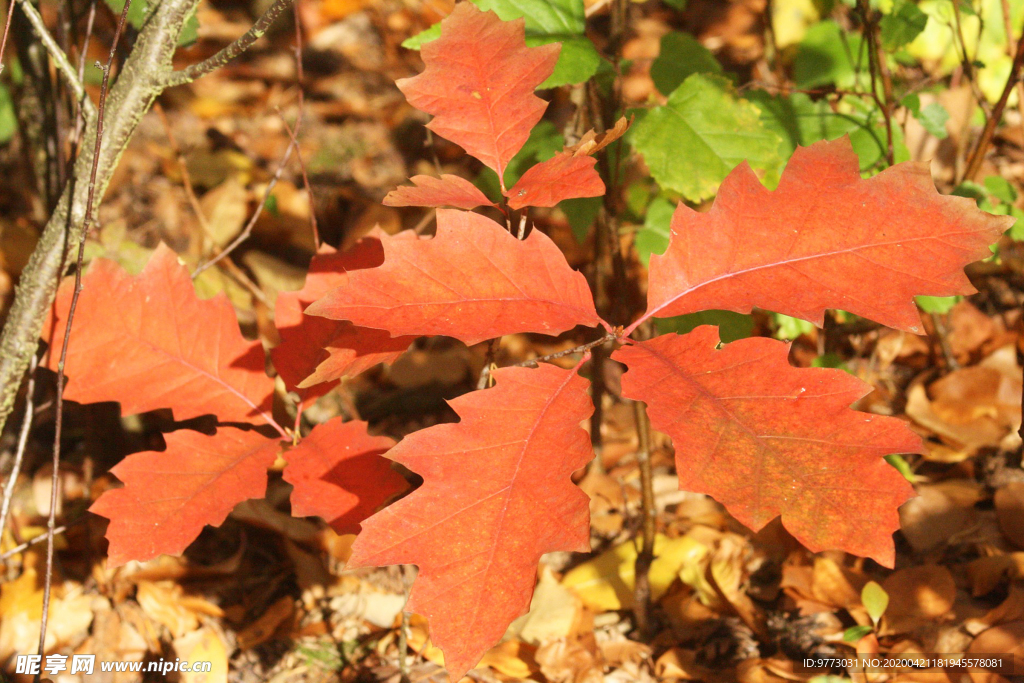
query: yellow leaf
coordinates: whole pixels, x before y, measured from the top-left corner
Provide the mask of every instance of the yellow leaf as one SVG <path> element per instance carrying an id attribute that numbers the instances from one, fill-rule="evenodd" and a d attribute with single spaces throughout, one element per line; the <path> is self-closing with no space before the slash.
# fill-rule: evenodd
<path id="1" fill-rule="evenodd" d="M 605 552 L 593 559 L 574 568 L 563 579 L 562 584 L 570 588 L 590 607 L 602 610 L 628 609 L 632 607 L 637 551 L 635 545 L 630 541 Z M 677 577 L 682 567 L 699 561 L 708 553 L 708 547 L 687 536 L 674 539 L 659 534 L 655 540 L 654 553 L 656 557 L 649 572 L 652 599 L 658 600 Z"/>

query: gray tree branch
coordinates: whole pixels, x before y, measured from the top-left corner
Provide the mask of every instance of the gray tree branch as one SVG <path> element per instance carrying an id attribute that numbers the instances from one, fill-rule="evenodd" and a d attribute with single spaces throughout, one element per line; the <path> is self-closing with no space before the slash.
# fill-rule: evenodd
<path id="1" fill-rule="evenodd" d="M 168 73 L 164 81 L 164 87 L 170 87 L 190 83 L 198 78 L 223 66 L 246 51 L 254 43 L 262 37 L 277 18 L 291 4 L 292 0 L 276 0 L 243 36 L 209 58 L 182 70 Z"/>

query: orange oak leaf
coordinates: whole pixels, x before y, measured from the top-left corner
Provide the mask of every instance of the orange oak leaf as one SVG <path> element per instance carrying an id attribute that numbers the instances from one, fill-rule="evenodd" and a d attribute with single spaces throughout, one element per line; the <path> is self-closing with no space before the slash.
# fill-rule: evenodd
<path id="1" fill-rule="evenodd" d="M 668 317 L 710 309 L 726 309 L 746 314 L 755 306 L 822 324 L 825 309 L 841 309 L 905 331 L 920 332 L 920 317 L 914 301 L 916 295 L 948 296 L 975 292 L 962 270 L 965 265 L 989 255 L 988 247 L 1012 224 L 1014 219 L 982 213 L 971 199 L 937 194 L 926 163 L 900 163 L 869 179 L 861 179 L 857 157 L 847 137 L 796 149 L 775 191 L 766 190 L 745 162 L 735 169 L 722 184 L 711 210 L 701 214 L 681 204 L 672 219 L 670 244 L 664 256 L 651 257 L 647 312 L 629 331 L 649 316 Z"/>
<path id="2" fill-rule="evenodd" d="M 96 259 L 84 277 L 65 368 L 68 381 L 64 398 L 84 403 L 118 401 L 125 415 L 171 407 L 178 420 L 214 413 L 220 421 L 245 421 L 259 417 L 268 423 L 274 382 L 265 374 L 264 353 L 259 342 L 248 342 L 242 337 L 233 308 L 223 294 L 208 300 L 198 299 L 188 272 L 171 249 L 161 243 L 140 275 L 132 276 L 111 260 Z M 61 285 L 43 339 L 50 342 L 49 367 L 56 370 L 73 291 L 73 282 L 70 278 Z"/>
<path id="3" fill-rule="evenodd" d="M 109 542 L 108 566 L 117 567 L 131 560 L 145 561 L 161 554 L 179 554 L 199 535 L 204 525 L 220 526 L 236 504 L 251 498 L 261 498 L 265 493 L 267 482 L 266 470 L 276 459 L 282 443 L 254 432 L 222 426 L 213 437 L 187 429 L 165 434 L 166 448 L 163 452 L 149 451 L 131 455 L 110 470 L 125 484 L 123 488 L 108 490 L 91 506 L 90 511 L 111 520 L 106 535 Z"/>
<path id="4" fill-rule="evenodd" d="M 531 48 L 525 45 L 524 19 L 502 22 L 493 11 L 482 12 L 471 2 L 456 3 L 451 14 L 442 21 L 440 38 L 423 45 L 421 53 L 426 69 L 417 76 L 397 81 L 397 85 L 412 105 L 434 117 L 427 126 L 435 133 L 457 144 L 497 173 L 499 179 L 503 179 L 506 166 L 527 140 L 531 130 L 540 120 L 548 104 L 533 92 L 553 71 L 561 48 L 560 44 L 554 43 Z"/>
<path id="5" fill-rule="evenodd" d="M 347 375 L 355 375 L 379 363 L 392 361 L 404 352 L 415 338 L 411 337 L 395 338 L 380 330 L 355 327 L 350 323 L 303 314 L 303 310 L 323 295 L 347 281 L 347 271 L 379 267 L 385 260 L 379 236 L 385 234 L 381 231 L 362 238 L 348 251 L 340 252 L 325 244 L 311 261 L 304 288 L 298 291 L 281 293 L 276 301 L 275 320 L 282 342 L 270 352 L 275 366 L 290 391 L 297 391 L 306 402 L 331 390 L 337 380 Z"/>
<path id="6" fill-rule="evenodd" d="M 899 526 L 898 507 L 915 494 L 907 481 L 882 458 L 887 454 L 921 452 L 921 440 L 901 420 L 850 410 L 850 405 L 871 391 L 871 386 L 840 370 L 794 368 L 787 360 L 789 344 L 766 338 L 742 339 L 716 349 L 719 340 L 717 328 L 703 325 L 687 335 L 669 334 L 618 349 L 612 356 L 629 367 L 622 379 L 623 396 L 645 402 L 653 426 L 673 438 L 681 489 L 711 495 L 741 522 L 756 531 L 781 514 L 783 525 L 810 550 L 838 549 L 875 559 L 885 566 L 893 567 L 894 547 L 891 535 Z"/>
<path id="7" fill-rule="evenodd" d="M 291 498 L 293 516 L 320 516 L 339 534 L 357 533 L 361 522 L 389 499 L 407 487 L 405 479 L 391 468 L 390 462 L 381 455 L 395 444 L 389 437 L 368 435 L 366 422 L 357 421 L 344 422 L 338 417 L 314 428 L 300 443 L 284 455 L 288 463 L 282 477 L 294 487 Z"/>
<path id="8" fill-rule="evenodd" d="M 557 550 L 590 551 L 588 497 L 571 482 L 571 474 L 592 458 L 589 440 L 580 423 L 594 411 L 587 394 L 587 382 L 573 371 L 545 364 L 536 369 L 506 368 L 495 370 L 496 387 L 466 394 L 449 402 L 462 419 L 459 423 L 433 426 L 408 436 L 386 455 L 424 477 L 422 487 L 363 522 L 348 567 L 411 563 L 420 567 L 406 608 L 429 618 L 431 639 L 443 650 L 448 671 L 455 681 L 479 661 L 484 652 L 501 638 L 510 623 L 528 610 L 541 554 Z"/>
<path id="9" fill-rule="evenodd" d="M 381 236 L 385 257 L 382 267 L 347 272 L 347 281 L 310 306 L 305 312 L 386 331 L 394 335 L 445 335 L 470 344 L 512 333 L 531 332 L 555 335 L 579 325 L 595 326 L 600 322 L 585 277 L 570 268 L 558 246 L 537 229 L 521 242 L 494 221 L 478 214 L 442 209 L 437 211 L 437 232 L 434 238 L 412 239 Z"/>
<path id="10" fill-rule="evenodd" d="M 384 199 L 383 204 L 391 207 L 412 206 L 432 207 L 449 206 L 468 210 L 481 206 L 494 206 L 483 192 L 466 179 L 450 174 L 444 174 L 439 178 L 423 175 L 414 176 L 410 179 L 414 186 L 403 186 L 391 191 Z"/>
<path id="11" fill-rule="evenodd" d="M 605 192 L 605 186 L 595 168 L 596 159 L 587 155 L 575 156 L 570 153 L 562 152 L 547 160 L 539 163 L 527 170 L 520 179 L 506 194 L 509 198 L 508 205 L 513 209 L 519 209 L 526 206 L 543 207 L 553 207 L 563 200 L 574 198 L 602 196 Z"/>

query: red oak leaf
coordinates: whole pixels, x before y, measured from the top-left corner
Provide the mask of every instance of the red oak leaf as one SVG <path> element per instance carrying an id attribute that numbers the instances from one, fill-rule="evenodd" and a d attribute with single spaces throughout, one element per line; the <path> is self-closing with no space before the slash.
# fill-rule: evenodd
<path id="1" fill-rule="evenodd" d="M 757 531 L 779 514 L 785 527 L 812 552 L 835 548 L 873 558 L 885 566 L 893 567 L 894 547 L 891 535 L 899 526 L 898 507 L 914 494 L 910 484 L 882 458 L 889 453 L 921 452 L 922 442 L 901 420 L 851 410 L 849 406 L 872 390 L 869 385 L 841 370 L 794 368 L 787 360 L 789 344 L 765 338 L 742 339 L 715 349 L 719 341 L 717 328 L 702 325 L 687 335 L 669 334 L 618 349 L 612 356 L 629 367 L 622 379 L 623 396 L 645 402 L 653 426 L 673 438 L 681 489 L 711 495 L 742 523 Z"/>
<path id="2" fill-rule="evenodd" d="M 415 186 L 403 186 L 391 191 L 385 198 L 382 204 L 393 207 L 410 206 L 432 207 L 449 206 L 468 210 L 481 206 L 491 206 L 495 205 L 477 187 L 467 180 L 455 175 L 445 174 L 439 178 L 423 175 L 414 176 L 410 179 Z"/>
<path id="3" fill-rule="evenodd" d="M 506 194 L 509 198 L 508 204 L 513 210 L 527 206 L 542 207 L 553 207 L 563 200 L 573 198 L 603 196 L 606 188 L 595 168 L 596 159 L 586 155 L 576 156 L 570 153 L 563 152 L 535 165 L 525 172 L 518 182 Z"/>
<path id="4" fill-rule="evenodd" d="M 526 46 L 523 19 L 503 22 L 491 11 L 483 12 L 470 2 L 460 2 L 441 23 L 441 37 L 422 46 L 421 54 L 426 68 L 420 75 L 397 81 L 397 85 L 412 105 L 434 117 L 427 126 L 435 133 L 457 144 L 497 173 L 502 180 L 506 166 L 527 140 L 531 130 L 540 120 L 548 104 L 533 92 L 553 71 L 560 51 L 560 44 L 554 43 L 531 48 Z"/>
<path id="5" fill-rule="evenodd" d="M 510 622 L 528 610 L 540 556 L 548 551 L 563 550 L 582 552 L 590 550 L 588 497 L 572 484 L 570 476 L 593 456 L 586 432 L 578 425 L 594 411 L 587 394 L 587 382 L 573 371 L 542 364 L 538 369 L 508 368 L 495 370 L 496 387 L 466 394 L 449 402 L 462 419 L 459 423 L 433 426 L 408 436 L 386 456 L 424 476 L 422 487 L 368 519 L 355 543 L 348 567 L 412 563 L 420 568 L 406 609 L 428 617 L 432 641 L 442 649 L 451 680 L 458 680 L 504 634 Z"/>
<path id="6" fill-rule="evenodd" d="M 68 382 L 64 398 L 84 403 L 118 400 L 125 415 L 170 407 L 179 421 L 210 413 L 222 421 L 244 421 L 257 416 L 268 422 L 274 382 L 264 373 L 264 356 L 260 343 L 243 339 L 232 307 L 223 294 L 206 301 L 198 299 L 188 272 L 171 249 L 161 243 L 140 275 L 134 278 L 112 261 L 97 258 L 84 276 L 65 367 Z M 74 286 L 69 278 L 58 291 L 51 320 L 42 337 L 50 343 L 49 366 L 56 370 Z"/>
<path id="7" fill-rule="evenodd" d="M 389 437 L 368 435 L 366 422 L 357 421 L 344 422 L 338 417 L 314 428 L 297 446 L 286 453 L 287 464 L 282 477 L 294 487 L 291 497 L 292 514 L 298 516 L 319 516 L 340 534 L 357 533 L 361 522 L 392 497 L 407 488 L 406 480 L 391 468 L 390 461 L 380 456 L 395 444 Z"/>
<path id="8" fill-rule="evenodd" d="M 125 484 L 123 488 L 108 490 L 91 506 L 90 511 L 110 519 L 106 535 L 109 542 L 108 566 L 117 567 L 131 560 L 145 561 L 161 554 L 180 554 L 200 533 L 204 525 L 216 526 L 222 523 L 235 505 L 247 499 L 264 497 L 267 483 L 266 469 L 276 460 L 281 444 L 256 432 L 223 427 L 213 437 L 186 429 L 165 435 L 167 447 L 163 452 L 148 451 L 131 455 L 110 470 Z"/>
<path id="9" fill-rule="evenodd" d="M 506 334 L 532 332 L 555 335 L 579 325 L 595 326 L 600 322 L 585 277 L 570 268 L 559 248 L 537 229 L 521 242 L 489 218 L 473 213 L 442 209 L 437 211 L 437 233 L 433 239 L 409 239 L 381 236 L 385 257 L 382 267 L 348 272 L 346 282 L 306 309 L 309 314 L 350 321 L 357 325 L 386 330 L 395 335 L 446 335 L 472 344 Z"/>
<path id="10" fill-rule="evenodd" d="M 989 255 L 988 247 L 1013 223 L 1013 218 L 993 216 L 979 210 L 972 199 L 937 194 L 926 163 L 900 163 L 865 181 L 860 175 L 857 157 L 848 138 L 797 149 L 774 192 L 764 188 L 746 163 L 736 168 L 723 183 L 709 213 L 698 213 L 681 204 L 672 219 L 670 244 L 665 255 L 652 257 L 646 316 L 668 317 L 709 309 L 726 309 L 746 314 L 755 306 L 822 324 L 825 308 L 839 308 L 906 331 L 920 332 L 920 317 L 913 298 L 917 295 L 945 296 L 975 292 L 963 272 L 964 265 Z"/>
<path id="11" fill-rule="evenodd" d="M 298 391 L 306 401 L 322 395 L 332 388 L 337 380 L 347 375 L 355 375 L 379 363 L 392 361 L 404 352 L 415 338 L 409 337 L 392 339 L 390 335 L 380 330 L 357 327 L 349 323 L 304 314 L 303 309 L 323 295 L 347 281 L 347 271 L 379 267 L 384 261 L 384 252 L 379 238 L 380 232 L 363 238 L 344 253 L 324 244 L 311 262 L 304 287 L 300 291 L 280 293 L 276 302 L 275 320 L 282 342 L 270 352 L 275 366 L 290 391 Z"/>

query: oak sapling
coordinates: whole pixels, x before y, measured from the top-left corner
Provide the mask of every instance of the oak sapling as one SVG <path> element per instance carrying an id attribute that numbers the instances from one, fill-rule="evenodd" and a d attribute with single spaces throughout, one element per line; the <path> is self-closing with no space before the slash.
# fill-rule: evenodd
<path id="1" fill-rule="evenodd" d="M 810 550 L 841 549 L 892 566 L 899 507 L 914 491 L 883 455 L 920 451 L 920 439 L 900 420 L 849 409 L 871 386 L 838 370 L 793 368 L 783 342 L 752 337 L 721 346 L 713 326 L 638 342 L 629 335 L 649 319 L 713 309 L 747 312 L 757 307 L 821 323 L 826 309 L 840 308 L 913 333 L 920 330 L 915 295 L 954 296 L 973 292 L 962 267 L 984 256 L 1013 219 L 985 214 L 965 199 L 938 195 L 923 165 L 904 163 L 865 181 L 848 138 L 797 149 L 774 192 L 766 190 L 744 163 L 727 176 L 707 214 L 678 207 L 667 252 L 651 259 L 647 310 L 624 330 L 601 320 L 586 282 L 542 230 L 518 231 L 530 208 L 605 193 L 593 156 L 628 123 L 604 137 L 595 132 L 506 185 L 505 170 L 546 110 L 534 91 L 554 70 L 559 46 L 527 47 L 522 20 L 507 22 L 464 1 L 441 24 L 440 38 L 423 46 L 424 73 L 398 83 L 411 102 L 434 117 L 429 126 L 497 172 L 502 197 L 491 197 L 457 175 L 417 176 L 385 200 L 390 206 L 440 206 L 436 236 L 370 234 L 347 254 L 326 248 L 315 257 L 304 290 L 282 296 L 276 312 L 283 342 L 271 355 L 300 408 L 344 378 L 397 357 L 418 336 L 445 335 L 473 344 L 523 332 L 556 335 L 578 326 L 599 328 L 572 370 L 550 364 L 496 369 L 493 387 L 468 393 L 450 402 L 461 421 L 415 432 L 385 454 L 424 478 L 422 488 L 364 519 L 405 485 L 380 457 L 391 441 L 369 436 L 365 424 L 330 421 L 303 438 L 277 425 L 270 413 L 273 383 L 263 374 L 262 349 L 242 339 L 226 298 L 199 302 L 184 267 L 163 246 L 137 279 L 100 260 L 86 273 L 76 344 L 68 358 L 69 400 L 120 400 L 126 413 L 171 406 L 179 418 L 208 413 L 249 428 L 222 425 L 213 437 L 184 431 L 169 435 L 167 451 L 132 454 L 114 470 L 127 486 L 101 495 L 92 510 L 108 517 L 111 564 L 182 551 L 205 524 L 220 524 L 234 503 L 264 494 L 267 467 L 294 439 L 299 445 L 285 452 L 296 513 L 320 515 L 343 530 L 364 527 L 353 547 L 352 565 L 417 564 L 420 569 L 408 608 L 426 615 L 453 679 L 460 678 L 529 606 L 539 556 L 551 550 L 589 550 L 588 500 L 569 478 L 593 456 L 582 422 L 593 411 L 584 374 L 587 347 L 617 345 L 613 357 L 628 367 L 622 381 L 623 396 L 646 403 L 653 425 L 674 439 L 681 488 L 713 495 L 740 521 L 757 530 L 776 517 Z M 68 303 L 61 295 L 52 332 L 59 336 Z M 468 209 L 504 212 L 504 224 Z M 162 489 L 143 483 L 159 472 Z"/>

